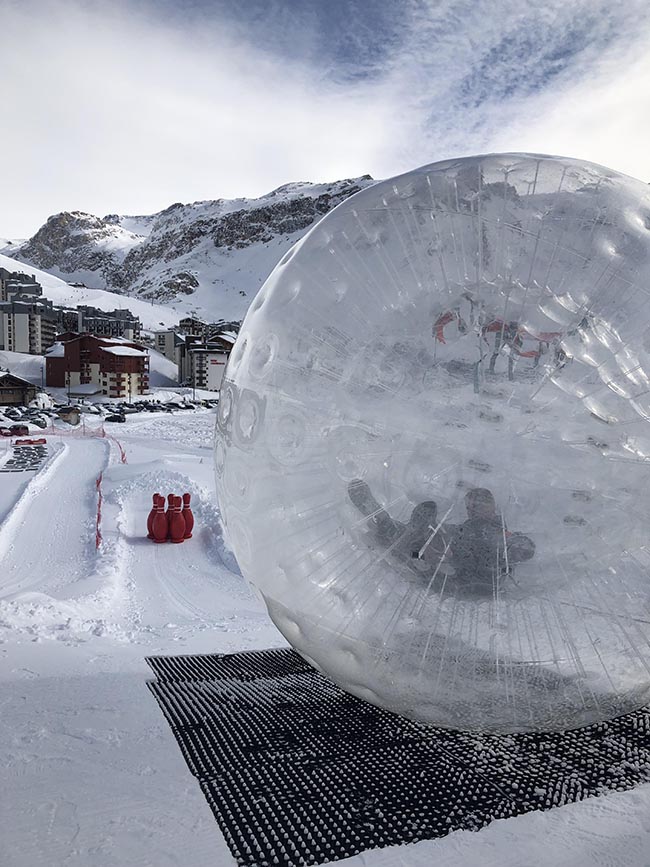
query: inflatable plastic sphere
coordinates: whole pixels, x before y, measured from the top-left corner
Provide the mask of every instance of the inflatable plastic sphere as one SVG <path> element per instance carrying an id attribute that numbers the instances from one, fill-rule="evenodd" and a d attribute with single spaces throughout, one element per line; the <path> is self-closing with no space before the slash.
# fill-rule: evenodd
<path id="1" fill-rule="evenodd" d="M 381 707 L 439 726 L 499 732 L 573 728 L 635 709 L 650 700 L 650 195 L 647 185 L 602 167 L 570 159 L 524 154 L 497 154 L 436 163 L 362 190 L 329 213 L 283 257 L 253 302 L 231 356 L 221 393 L 215 451 L 218 492 L 228 538 L 244 574 L 261 591 L 275 623 L 294 648 L 346 690 Z"/>

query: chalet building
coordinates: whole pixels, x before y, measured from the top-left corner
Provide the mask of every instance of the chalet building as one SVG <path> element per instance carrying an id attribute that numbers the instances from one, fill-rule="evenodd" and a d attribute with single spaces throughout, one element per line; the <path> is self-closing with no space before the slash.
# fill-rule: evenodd
<path id="1" fill-rule="evenodd" d="M 225 353 L 229 354 L 235 343 L 238 335 L 229 331 L 215 331 L 210 334 L 207 342 L 220 349 Z"/>
<path id="2" fill-rule="evenodd" d="M 204 337 L 208 328 L 208 323 L 193 317 L 185 317 L 179 321 L 178 330 L 181 334 Z"/>
<path id="3" fill-rule="evenodd" d="M 24 379 L 8 371 L 0 370 L 0 405 L 6 405 L 27 406 L 36 396 L 36 386 Z"/>
<path id="4" fill-rule="evenodd" d="M 67 332 L 58 336 L 58 340 L 46 354 L 46 384 L 51 387 L 78 389 L 83 386 L 98 386 L 102 394 L 110 398 L 129 398 L 145 394 L 149 387 L 149 353 L 146 347 L 131 341 L 117 338 L 104 338 L 89 334 L 79 334 Z"/>
<path id="5" fill-rule="evenodd" d="M 22 300 L 0 301 L 0 350 L 41 355 L 54 343 L 56 335 L 58 318 L 57 313 L 51 302 L 44 299 L 40 299 L 32 302 Z"/>
<path id="6" fill-rule="evenodd" d="M 236 332 L 239 328 L 239 322 L 220 320 L 212 323 L 208 323 L 194 317 L 186 317 L 180 320 L 175 330 L 178 334 L 202 338 L 205 342 L 221 334 L 231 334 Z"/>

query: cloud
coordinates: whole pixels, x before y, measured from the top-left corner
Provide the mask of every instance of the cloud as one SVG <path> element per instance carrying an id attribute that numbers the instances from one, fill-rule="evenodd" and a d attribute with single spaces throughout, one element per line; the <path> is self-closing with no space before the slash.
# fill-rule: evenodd
<path id="1" fill-rule="evenodd" d="M 3 49 L 0 55 L 0 78 L 3 84 L 3 146 L 5 175 L 16 180 L 4 188 L 0 235 L 31 235 L 50 213 L 73 208 L 98 213 L 148 213 L 178 201 L 261 194 L 289 180 L 331 180 L 370 172 L 380 178 L 453 154 L 525 148 L 591 158 L 650 180 L 650 157 L 643 152 L 650 125 L 647 107 L 650 65 L 644 58 L 650 28 L 645 3 L 629 0 L 621 11 L 599 0 L 528 2 L 505 0 L 403 0 L 389 4 L 379 0 L 263 0 L 171 3 L 119 2 L 108 5 L 84 0 L 22 0 L 3 9 Z"/>
<path id="2" fill-rule="evenodd" d="M 574 155 L 589 159 L 600 150 L 597 139 L 610 137 L 616 124 L 629 125 L 630 118 L 644 112 L 650 79 L 642 59 L 650 44 L 650 18 L 647 4 L 629 0 L 622 9 L 600 0 L 578 0 L 567 5 L 563 0 L 547 0 L 546 4 L 506 0 L 474 0 L 432 3 L 413 3 L 412 34 L 392 64 L 391 77 L 407 113 L 418 118 L 421 135 L 415 136 L 408 157 L 414 163 L 461 153 L 521 149 L 521 142 L 534 143 L 537 152 L 562 152 L 565 141 Z M 580 118 L 567 109 L 577 102 L 590 118 L 590 130 L 580 133 Z M 636 161 L 637 173 L 650 179 L 650 160 Z M 601 110 L 604 91 L 613 96 L 618 92 L 621 100 L 609 99 L 607 114 Z M 621 142 L 611 167 L 619 168 L 626 143 Z"/>
<path id="3" fill-rule="evenodd" d="M 209 33 L 160 24 L 137 12 L 124 8 L 121 14 L 69 4 L 38 4 L 47 13 L 32 15 L 27 2 L 5 17 L 1 80 L 13 82 L 3 97 L 5 168 L 18 180 L 10 208 L 3 208 L 1 232 L 32 232 L 51 210 L 76 208 L 102 212 L 140 212 L 164 207 L 174 201 L 259 194 L 291 179 L 364 174 L 375 143 L 382 140 L 387 121 L 384 108 L 368 101 L 357 87 L 323 86 L 310 68 L 290 57 L 281 58 L 236 40 L 232 32 L 215 26 Z"/>

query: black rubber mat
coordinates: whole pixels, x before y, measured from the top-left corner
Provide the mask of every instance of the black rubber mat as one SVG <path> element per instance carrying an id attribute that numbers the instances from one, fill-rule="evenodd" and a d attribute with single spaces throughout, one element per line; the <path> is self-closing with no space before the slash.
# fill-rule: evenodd
<path id="1" fill-rule="evenodd" d="M 351 697 L 313 669 L 292 650 L 276 649 L 227 655 L 154 657 L 147 660 L 158 680 L 148 683 L 169 723 L 192 773 L 196 776 L 236 861 L 248 867 L 311 865 L 344 858 L 365 850 L 443 836 L 456 829 L 478 830 L 494 819 L 561 805 L 613 790 L 624 790 L 650 778 L 650 708 L 608 722 L 564 733 L 491 736 L 437 729 L 409 721 Z"/>
<path id="2" fill-rule="evenodd" d="M 0 468 L 0 473 L 13 472 L 33 471 L 39 468 L 47 456 L 47 446 L 40 445 L 36 446 L 28 445 L 14 445 L 12 457 L 7 460 Z"/>

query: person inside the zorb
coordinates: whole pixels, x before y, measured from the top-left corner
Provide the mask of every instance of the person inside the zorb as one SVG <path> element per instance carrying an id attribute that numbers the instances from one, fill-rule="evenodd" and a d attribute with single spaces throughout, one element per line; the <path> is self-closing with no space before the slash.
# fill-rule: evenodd
<path id="1" fill-rule="evenodd" d="M 464 595 L 490 595 L 500 589 L 505 578 L 514 579 L 514 566 L 534 557 L 535 546 L 532 540 L 521 532 L 508 532 L 502 515 L 498 513 L 494 496 L 488 488 L 470 488 L 464 497 L 467 519 L 460 525 L 445 524 L 438 520 L 437 502 L 424 501 L 415 506 L 407 523 L 397 521 L 378 503 L 367 484 L 358 478 L 348 484 L 348 494 L 355 507 L 364 515 L 377 543 L 395 558 L 400 559 L 413 570 L 428 578 L 439 578 L 438 584 L 441 590 L 445 584 Z"/>
<path id="2" fill-rule="evenodd" d="M 521 533 L 512 533 L 507 530 L 503 516 L 498 513 L 495 500 L 491 490 L 484 488 L 471 488 L 464 497 L 468 517 L 464 523 L 453 529 L 451 546 L 455 580 L 459 588 L 471 592 L 480 593 L 491 592 L 497 588 L 502 579 L 509 577 L 514 579 L 514 568 L 516 564 L 532 558 L 536 548 L 529 537 Z"/>
<path id="3" fill-rule="evenodd" d="M 449 538 L 447 532 L 438 522 L 437 505 L 435 501 L 424 501 L 415 506 L 407 523 L 397 521 L 378 503 L 367 484 L 358 478 L 348 484 L 348 494 L 355 507 L 368 519 L 367 523 L 379 545 L 420 573 L 439 571 L 449 552 Z M 423 569 L 421 563 L 426 564 Z"/>

